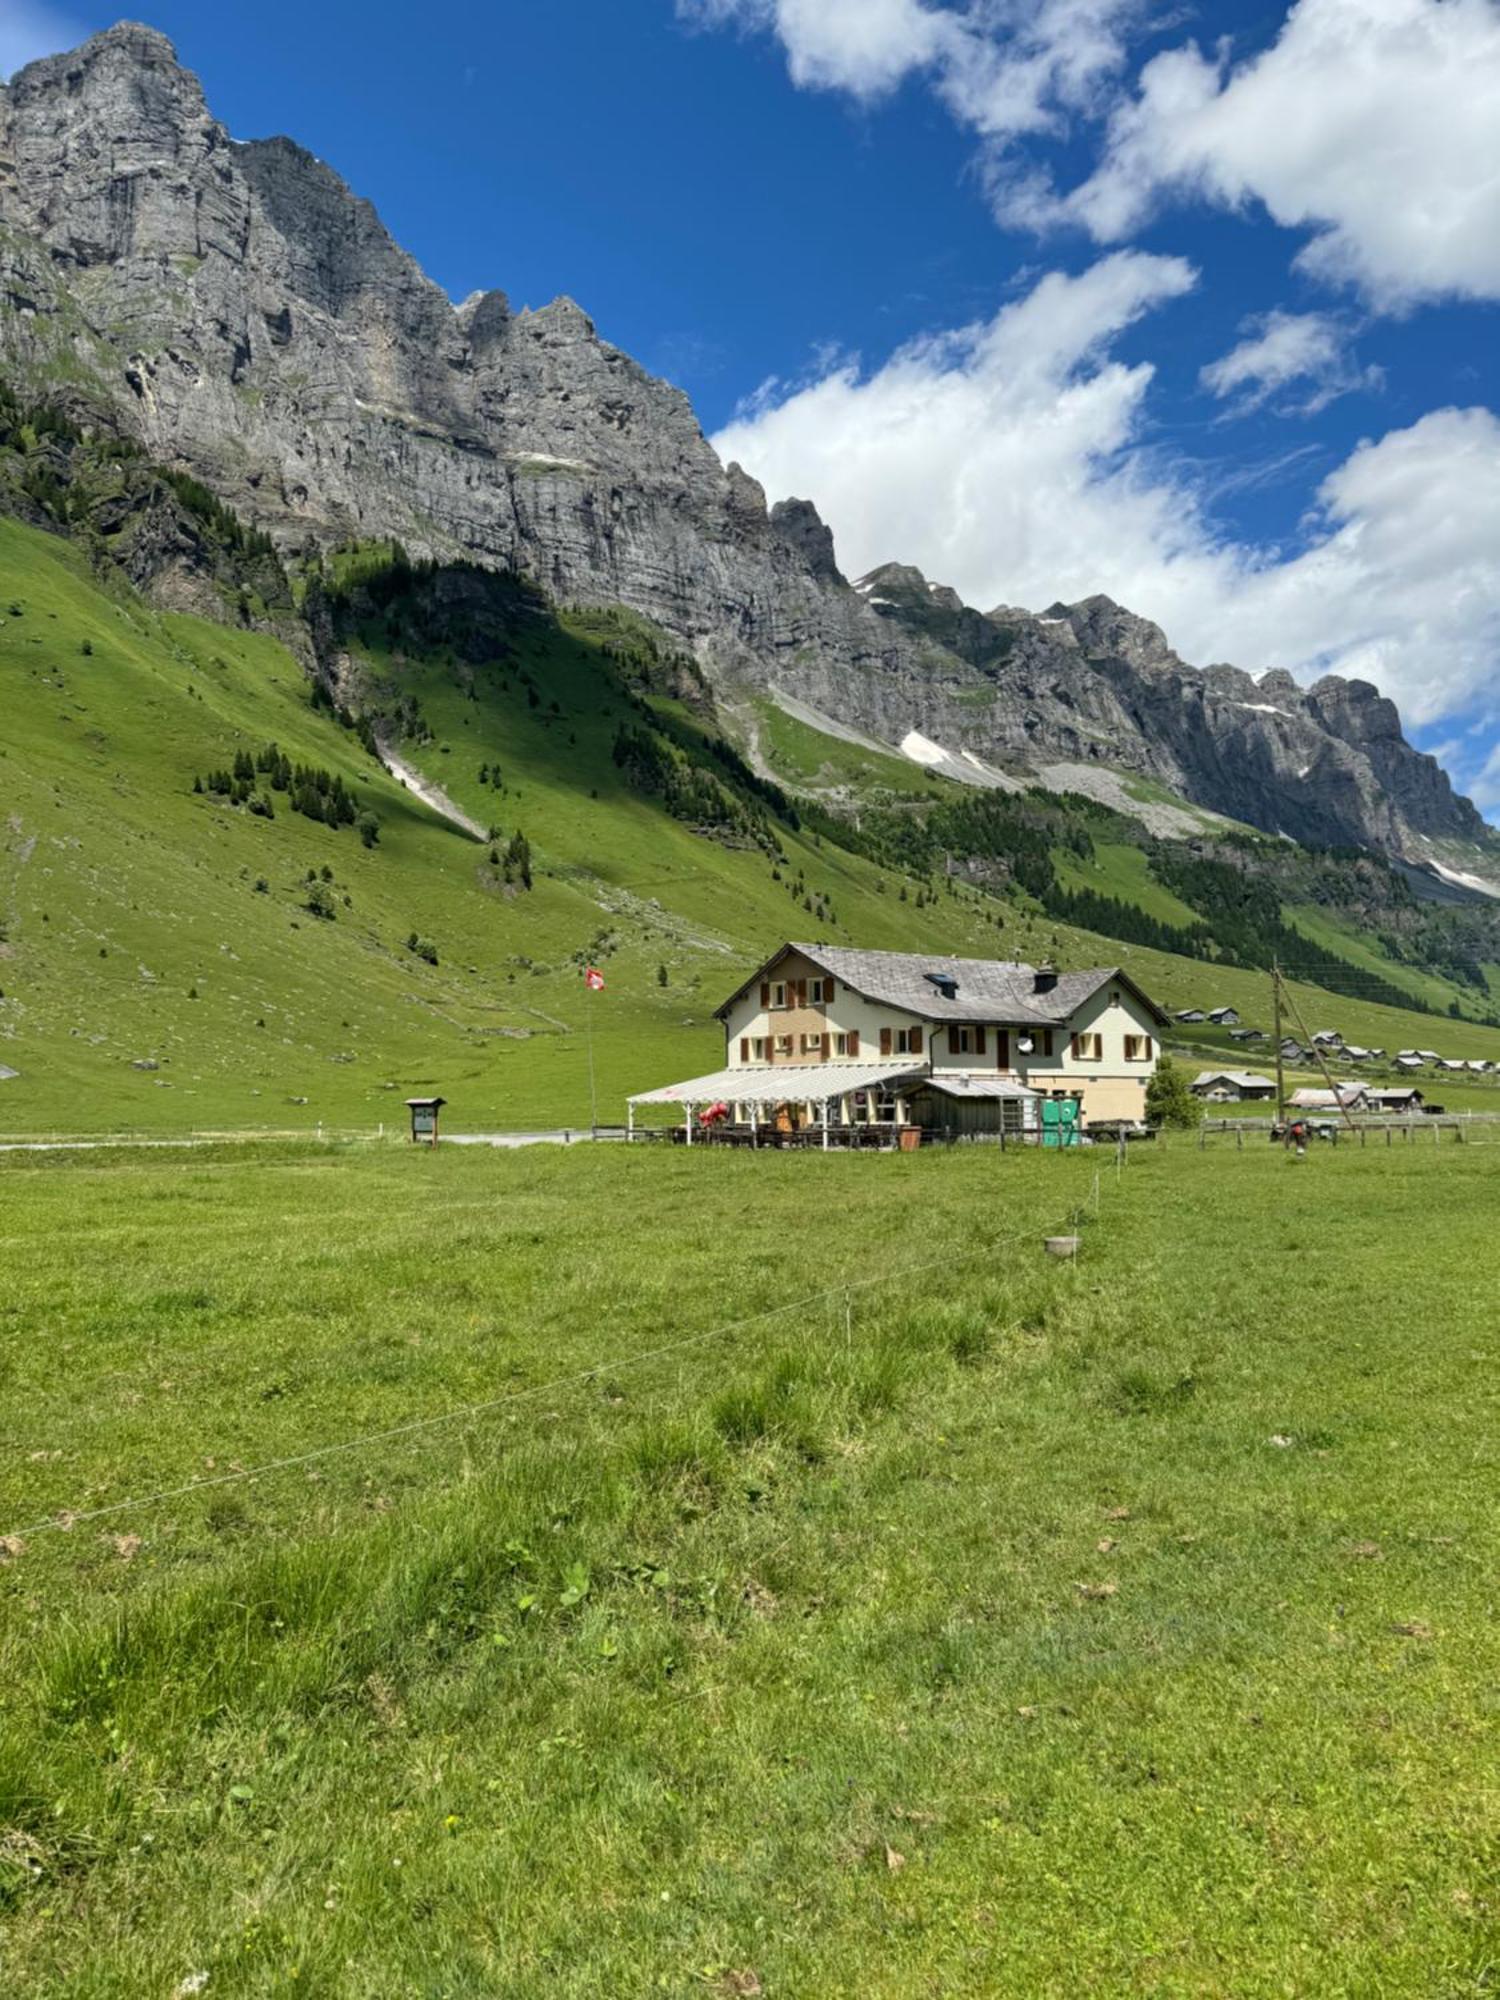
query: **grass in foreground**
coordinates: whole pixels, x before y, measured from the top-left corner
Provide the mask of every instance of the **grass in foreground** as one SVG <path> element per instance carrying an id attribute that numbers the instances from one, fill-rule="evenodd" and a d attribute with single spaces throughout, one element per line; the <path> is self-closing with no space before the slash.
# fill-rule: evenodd
<path id="1" fill-rule="evenodd" d="M 1497 1171 L 1489 1150 L 1204 1157 L 1183 1145 L 1109 1175 L 1077 1268 L 1044 1265 L 1037 1238 L 1092 1191 L 1095 1158 L 737 1156 L 596 1152 L 505 1158 L 365 1152 L 5 1168 L 5 1511 L 11 1521 L 289 1452 L 673 1342 L 845 1279 L 943 1258 L 935 1272 L 794 1312 L 441 1431 L 33 1540 L 5 1570 L 0 1772 L 1 1981 L 7 1994 L 164 1995 L 201 1972 L 211 1995 L 977 1994 L 1481 1995 L 1495 1976 L 1493 1346 L 1488 1273 Z"/>

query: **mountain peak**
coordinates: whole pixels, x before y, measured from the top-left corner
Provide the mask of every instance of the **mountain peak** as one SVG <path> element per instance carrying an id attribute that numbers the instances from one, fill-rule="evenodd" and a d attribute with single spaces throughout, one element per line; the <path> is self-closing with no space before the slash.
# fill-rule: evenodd
<path id="1" fill-rule="evenodd" d="M 1096 764 L 1136 771 L 1220 812 L 1306 838 L 1400 848 L 1473 832 L 1478 816 L 1403 739 L 1395 709 L 1354 682 L 1264 694 L 1230 668 L 1206 675 L 1177 658 L 1159 628 L 1101 594 L 1033 616 L 983 614 L 909 564 L 888 561 L 845 588 L 828 528 L 808 498 L 768 507 L 758 482 L 717 459 L 685 396 L 600 338 L 590 317 L 571 297 L 514 316 L 503 292 L 486 291 L 456 307 L 333 169 L 287 137 L 231 143 L 165 35 L 124 21 L 74 51 L 30 66 L 3 93 L 5 172 L 0 177 L 0 367 L 21 387 L 106 410 L 157 459 L 188 470 L 245 518 L 290 547 L 395 536 L 415 555 L 524 572 L 561 602 L 624 606 L 674 635 L 722 693 L 775 688 L 886 743 L 917 733 L 984 768 L 1038 772 Z"/>
<path id="2" fill-rule="evenodd" d="M 144 70 L 171 70 L 189 83 L 201 99 L 201 89 L 196 78 L 181 65 L 175 45 L 163 32 L 142 22 L 123 20 L 89 38 L 74 50 L 39 58 L 18 71 L 10 80 L 11 90 L 50 82 L 50 72 L 61 70 L 72 80 L 94 69 L 117 61 Z"/>

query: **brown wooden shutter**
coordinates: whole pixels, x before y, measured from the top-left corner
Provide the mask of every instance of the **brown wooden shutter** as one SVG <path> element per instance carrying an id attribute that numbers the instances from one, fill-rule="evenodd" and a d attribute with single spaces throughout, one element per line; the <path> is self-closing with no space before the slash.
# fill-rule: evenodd
<path id="1" fill-rule="evenodd" d="M 890 1027 L 881 1027 L 880 1032 L 880 1052 L 883 1057 L 888 1056 L 892 1053 L 892 1031 Z"/>
<path id="2" fill-rule="evenodd" d="M 765 1038 L 766 1058 L 767 1062 L 773 1064 L 775 1059 L 775 1035 L 769 1035 Z"/>
<path id="3" fill-rule="evenodd" d="M 805 978 L 798 981 L 798 1006 L 805 1008 L 808 1003 L 808 982 Z"/>
<path id="4" fill-rule="evenodd" d="M 921 1055 L 923 1051 L 923 1030 L 919 1027 L 914 1027 L 910 1033 L 910 1051 L 916 1055 Z"/>
<path id="5" fill-rule="evenodd" d="M 748 1037 L 743 1037 L 740 1044 L 741 1060 L 742 1063 L 748 1064 L 750 1060 L 750 1041 Z"/>
<path id="6" fill-rule="evenodd" d="M 962 1054 L 959 1030 L 956 1025 L 950 1025 L 948 1033 L 948 1045 L 949 1053 L 953 1055 Z"/>
<path id="7" fill-rule="evenodd" d="M 858 1057 L 860 1053 L 860 1034 L 857 1029 L 850 1032 L 848 1038 L 848 1051 L 851 1057 Z"/>
<path id="8" fill-rule="evenodd" d="M 1003 1029 L 997 1029 L 996 1051 L 997 1067 L 1003 1070 L 1010 1068 L 1010 1039 L 1008 1031 Z"/>
<path id="9" fill-rule="evenodd" d="M 1074 1059 L 1076 1060 L 1080 1059 L 1080 1051 L 1081 1037 L 1078 1033 L 1074 1033 L 1071 1038 L 1071 1052 Z"/>
<path id="10" fill-rule="evenodd" d="M 984 1056 L 986 1052 L 986 1029 L 981 1025 L 975 1029 L 975 1053 L 980 1056 Z"/>
<path id="11" fill-rule="evenodd" d="M 1152 1038 L 1148 1036 L 1144 1038 L 1144 1060 L 1149 1061 L 1153 1059 L 1154 1051 L 1154 1047 Z"/>
<path id="12" fill-rule="evenodd" d="M 1054 1053 L 1054 1032 L 1049 1028 L 1043 1031 L 1043 1054 L 1050 1059 Z"/>
<path id="13" fill-rule="evenodd" d="M 822 1057 L 825 1063 L 831 1058 L 832 1050 L 832 1035 L 826 1031 L 821 1036 L 822 1048 Z"/>
<path id="14" fill-rule="evenodd" d="M 768 1009 L 770 1004 L 771 990 L 769 982 L 762 981 L 760 991 L 760 1002 L 762 1009 Z"/>

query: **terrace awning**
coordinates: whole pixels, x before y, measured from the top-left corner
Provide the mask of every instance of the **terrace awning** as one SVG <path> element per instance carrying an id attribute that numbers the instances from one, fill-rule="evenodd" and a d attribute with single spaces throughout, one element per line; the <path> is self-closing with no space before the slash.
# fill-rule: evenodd
<path id="1" fill-rule="evenodd" d="M 722 1102 L 749 1104 L 822 1103 L 850 1093 L 908 1081 L 928 1080 L 925 1069 L 906 1064 L 865 1064 L 848 1061 L 828 1064 L 787 1064 L 730 1068 L 629 1097 L 630 1105 L 673 1104 L 692 1106 Z"/>

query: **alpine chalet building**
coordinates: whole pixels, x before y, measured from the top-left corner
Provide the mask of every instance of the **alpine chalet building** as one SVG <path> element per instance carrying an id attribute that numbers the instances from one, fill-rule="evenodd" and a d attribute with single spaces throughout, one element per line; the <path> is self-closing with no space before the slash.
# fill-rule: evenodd
<path id="1" fill-rule="evenodd" d="M 751 1129 L 820 1130 L 841 1141 L 871 1128 L 888 1132 L 916 1128 L 961 1138 L 1039 1131 L 1048 1099 L 1074 1106 L 1082 1125 L 1144 1120 L 1146 1088 L 1156 1067 L 1166 1015 L 1120 967 L 1069 972 L 1006 962 L 787 943 L 768 959 L 716 1010 L 727 1036 L 724 1070 L 634 1098 L 631 1104 L 676 1103 L 689 1114 Z"/>

